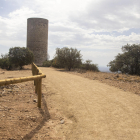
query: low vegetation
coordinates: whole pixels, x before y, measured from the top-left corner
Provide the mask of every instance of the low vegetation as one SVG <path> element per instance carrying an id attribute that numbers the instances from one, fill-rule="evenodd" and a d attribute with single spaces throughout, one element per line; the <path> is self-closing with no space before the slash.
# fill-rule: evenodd
<path id="1" fill-rule="evenodd" d="M 10 70 L 14 68 L 20 67 L 18 68 L 22 69 L 23 66 L 26 65 L 31 64 L 33 62 L 34 58 L 33 54 L 28 48 L 22 47 L 14 47 L 9 49 L 9 53 L 4 55 L 1 55 L 0 62 L 0 68 Z"/>
<path id="2" fill-rule="evenodd" d="M 92 64 L 92 62 L 91 64 L 92 60 L 86 60 L 86 62 L 81 64 L 79 68 L 87 71 L 87 70 L 92 71 L 94 71 L 99 72 L 98 65 L 96 64 Z"/>
<path id="3" fill-rule="evenodd" d="M 6 55 L 1 55 L 0 62 L 0 68 L 10 70 L 12 67 L 12 65 L 9 60 L 8 54 L 4 54 Z"/>
<path id="4" fill-rule="evenodd" d="M 97 64 L 92 64 L 91 62 L 93 61 L 89 60 L 86 60 L 86 62 L 82 63 L 82 56 L 80 52 L 81 51 L 79 51 L 76 49 L 64 47 L 65 48 L 60 48 L 62 49 L 58 48 L 56 49 L 56 53 L 54 59 L 45 61 L 43 64 L 44 67 L 49 67 L 51 66 L 57 68 L 65 68 L 69 70 L 70 71 L 71 69 L 75 69 L 76 68 L 84 70 L 99 71 Z"/>

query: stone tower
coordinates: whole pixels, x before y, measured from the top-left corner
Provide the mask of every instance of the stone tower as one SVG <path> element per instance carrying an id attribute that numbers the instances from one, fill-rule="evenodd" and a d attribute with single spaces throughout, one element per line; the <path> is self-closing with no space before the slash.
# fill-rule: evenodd
<path id="1" fill-rule="evenodd" d="M 34 63 L 37 65 L 41 66 L 43 63 L 47 58 L 48 41 L 48 21 L 47 19 L 39 18 L 28 18 L 27 21 L 27 47 L 33 52 L 34 56 Z"/>

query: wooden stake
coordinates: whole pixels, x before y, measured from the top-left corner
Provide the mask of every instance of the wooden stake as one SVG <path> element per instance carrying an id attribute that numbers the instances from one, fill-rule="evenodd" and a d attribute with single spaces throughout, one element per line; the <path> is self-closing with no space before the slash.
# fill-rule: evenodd
<path id="1" fill-rule="evenodd" d="M 41 107 L 41 102 L 42 90 L 42 79 L 38 79 L 38 85 L 37 83 L 38 90 L 37 88 L 38 92 L 38 105 L 37 105 L 40 109 Z"/>

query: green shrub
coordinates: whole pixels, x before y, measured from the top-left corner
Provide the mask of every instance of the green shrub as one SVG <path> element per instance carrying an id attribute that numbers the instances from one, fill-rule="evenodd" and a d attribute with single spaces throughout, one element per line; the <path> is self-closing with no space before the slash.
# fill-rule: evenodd
<path id="1" fill-rule="evenodd" d="M 51 62 L 52 61 L 44 61 L 42 66 L 45 67 L 50 67 L 52 65 Z"/>
<path id="2" fill-rule="evenodd" d="M 64 68 L 64 66 L 60 63 L 58 62 L 57 57 L 53 58 L 55 59 L 49 60 L 44 61 L 42 67 L 50 67 L 51 66 L 55 68 Z"/>
<path id="3" fill-rule="evenodd" d="M 91 64 L 89 70 L 94 71 L 100 72 L 99 71 L 97 64 Z"/>
<path id="4" fill-rule="evenodd" d="M 12 64 L 10 62 L 7 54 L 5 55 L 1 55 L 2 58 L 0 58 L 0 68 L 10 70 L 12 68 Z"/>
<path id="5" fill-rule="evenodd" d="M 64 68 L 64 66 L 60 63 L 59 62 L 57 59 L 57 57 L 55 57 L 52 61 L 52 67 L 57 68 Z"/>
<path id="6" fill-rule="evenodd" d="M 99 70 L 97 64 L 91 64 L 92 61 L 90 60 L 86 60 L 86 62 L 81 64 L 80 67 L 80 69 L 86 70 L 97 71 L 98 73 Z"/>
<path id="7" fill-rule="evenodd" d="M 18 67 L 19 66 L 21 70 L 22 68 L 22 66 L 27 65 L 32 63 L 34 58 L 33 54 L 28 48 L 22 47 L 13 47 L 15 48 L 10 48 L 9 51 L 9 55 L 8 53 L 10 63 L 14 65 L 16 67 Z"/>

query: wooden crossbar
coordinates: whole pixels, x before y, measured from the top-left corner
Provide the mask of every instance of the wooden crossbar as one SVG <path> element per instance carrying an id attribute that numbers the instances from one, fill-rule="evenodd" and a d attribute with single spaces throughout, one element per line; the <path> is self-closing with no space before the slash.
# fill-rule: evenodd
<path id="1" fill-rule="evenodd" d="M 47 76 L 45 75 L 36 75 L 34 76 L 25 77 L 17 78 L 10 79 L 0 80 L 0 86 L 12 84 L 24 82 L 30 81 L 38 79 L 44 78 Z"/>
<path id="2" fill-rule="evenodd" d="M 42 78 L 45 78 L 46 76 L 47 75 L 43 74 L 41 70 L 33 63 L 32 64 L 32 74 L 33 76 L 26 77 L 16 78 L 8 79 L 0 80 L 0 86 L 2 86 L 12 84 L 24 82 L 30 81 L 34 80 L 35 89 L 35 93 L 39 94 L 38 95 L 38 103 L 37 105 L 40 109 L 41 107 L 41 103 L 42 89 Z"/>

